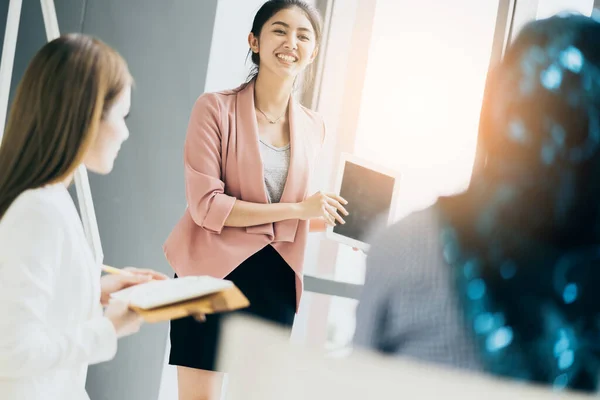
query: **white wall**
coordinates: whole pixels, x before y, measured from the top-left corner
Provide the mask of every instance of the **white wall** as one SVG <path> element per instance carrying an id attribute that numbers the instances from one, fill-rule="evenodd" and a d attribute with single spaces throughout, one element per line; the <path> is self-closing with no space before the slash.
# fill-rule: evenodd
<path id="1" fill-rule="evenodd" d="M 574 11 L 590 16 L 593 9 L 594 1 L 592 0 L 539 0 L 538 8 L 536 17 L 539 19 L 547 18 L 557 13 L 564 11 Z"/>
<path id="2" fill-rule="evenodd" d="M 380 0 L 377 4 L 374 28 L 357 135 L 356 154 L 388 166 L 403 173 L 399 206 L 401 215 L 428 205 L 440 194 L 447 194 L 461 190 L 468 184 L 474 158 L 480 111 L 486 75 L 489 65 L 499 0 L 459 0 L 451 2 L 400 0 Z"/>
<path id="3" fill-rule="evenodd" d="M 252 65 L 249 58 L 246 64 L 246 58 L 249 48 L 247 38 L 252 26 L 254 16 L 265 0 L 219 0 L 217 10 L 209 61 L 208 73 L 204 92 L 210 92 L 235 88 L 245 81 Z"/>

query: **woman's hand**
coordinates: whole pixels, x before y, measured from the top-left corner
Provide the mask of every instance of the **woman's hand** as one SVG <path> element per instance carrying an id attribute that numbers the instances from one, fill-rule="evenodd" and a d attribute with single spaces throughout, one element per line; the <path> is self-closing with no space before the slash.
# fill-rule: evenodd
<path id="1" fill-rule="evenodd" d="M 132 267 L 127 267 L 122 270 L 134 275 L 145 276 L 150 276 L 152 280 L 166 280 L 170 278 L 166 275 L 157 271 L 149 269 L 145 269 Z"/>
<path id="2" fill-rule="evenodd" d="M 326 194 L 319 191 L 302 202 L 300 204 L 300 214 L 299 218 L 303 220 L 308 220 L 322 217 L 328 225 L 335 226 L 337 222 L 344 224 L 345 222 L 338 213 L 339 212 L 346 216 L 349 214 L 343 206 L 344 205 L 348 204 L 348 202 L 340 196 L 330 193 L 331 194 Z"/>
<path id="3" fill-rule="evenodd" d="M 143 322 L 142 318 L 136 313 L 128 308 L 127 304 L 116 301 L 107 306 L 104 312 L 104 316 L 110 320 L 114 327 L 118 338 L 121 338 L 138 332 Z"/>
<path id="4" fill-rule="evenodd" d="M 164 280 L 169 278 L 167 276 L 159 272 L 151 270 L 129 267 L 123 269 L 124 273 L 120 274 L 111 274 L 105 275 L 100 278 L 101 290 L 101 303 L 104 307 L 108 304 L 111 294 L 120 290 L 136 285 L 154 280 Z"/>
<path id="5" fill-rule="evenodd" d="M 195 313 L 191 315 L 196 321 L 201 322 L 205 322 L 206 320 L 206 315 L 203 313 Z"/>

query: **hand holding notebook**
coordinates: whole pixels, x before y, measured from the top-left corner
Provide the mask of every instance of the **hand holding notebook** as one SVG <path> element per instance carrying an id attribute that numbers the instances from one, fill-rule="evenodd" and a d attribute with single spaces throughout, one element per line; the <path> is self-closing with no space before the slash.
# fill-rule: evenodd
<path id="1" fill-rule="evenodd" d="M 112 294 L 110 299 L 127 303 L 129 307 L 140 314 L 148 322 L 156 322 L 189 316 L 231 311 L 249 306 L 249 302 L 231 281 L 216 278 L 208 276 L 190 276 L 176 279 L 162 280 L 155 280 L 130 287 Z"/>

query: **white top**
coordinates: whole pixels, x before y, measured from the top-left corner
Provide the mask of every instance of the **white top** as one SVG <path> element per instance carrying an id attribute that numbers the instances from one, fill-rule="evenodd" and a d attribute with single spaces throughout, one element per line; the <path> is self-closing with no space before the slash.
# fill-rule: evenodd
<path id="1" fill-rule="evenodd" d="M 290 144 L 279 148 L 271 145 L 260 140 L 260 151 L 263 164 L 263 171 L 266 191 L 268 199 L 270 203 L 279 203 L 284 190 L 285 185 L 287 178 L 290 160 Z"/>
<path id="2" fill-rule="evenodd" d="M 100 266 L 95 264 L 76 208 L 64 185 L 52 185 L 44 188 L 26 191 L 15 200 L 0 221 L 0 399 L 23 400 L 50 399 L 73 400 L 89 399 L 84 389 L 88 365 L 112 359 L 116 353 L 117 337 L 112 323 L 103 316 L 100 301 Z"/>

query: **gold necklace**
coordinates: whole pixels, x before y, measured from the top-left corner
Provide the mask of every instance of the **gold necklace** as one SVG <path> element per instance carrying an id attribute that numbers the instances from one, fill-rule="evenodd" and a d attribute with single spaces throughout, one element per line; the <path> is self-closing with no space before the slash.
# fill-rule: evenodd
<path id="1" fill-rule="evenodd" d="M 255 106 L 255 107 L 259 112 L 263 114 L 263 115 L 267 120 L 270 124 L 275 124 L 285 115 L 287 110 L 282 113 L 277 119 L 273 120 L 268 117 L 258 106 Z"/>

